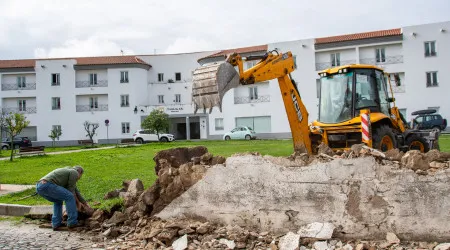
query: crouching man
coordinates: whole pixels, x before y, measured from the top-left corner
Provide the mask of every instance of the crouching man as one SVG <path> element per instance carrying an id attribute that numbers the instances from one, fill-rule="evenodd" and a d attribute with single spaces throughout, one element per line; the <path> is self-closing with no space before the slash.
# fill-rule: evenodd
<path id="1" fill-rule="evenodd" d="M 66 205 L 66 211 L 68 216 L 67 223 L 67 228 L 72 229 L 78 226 L 78 209 L 84 206 L 90 208 L 80 193 L 76 185 L 77 182 L 81 177 L 84 171 L 81 166 L 76 166 L 74 167 L 68 167 L 56 169 L 40 179 L 36 186 L 37 193 L 48 201 L 53 202 L 52 228 L 56 231 L 63 228 L 62 219 L 63 215 L 62 210 L 63 201 Z"/>

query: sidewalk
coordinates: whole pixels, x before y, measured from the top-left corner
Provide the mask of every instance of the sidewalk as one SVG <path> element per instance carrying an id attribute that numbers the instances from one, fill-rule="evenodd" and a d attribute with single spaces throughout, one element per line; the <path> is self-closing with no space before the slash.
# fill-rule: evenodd
<path id="1" fill-rule="evenodd" d="M 0 182 L 0 196 L 12 193 L 19 192 L 23 191 L 30 188 L 34 188 L 36 186 L 32 185 L 24 185 L 6 184 L 1 184 Z"/>

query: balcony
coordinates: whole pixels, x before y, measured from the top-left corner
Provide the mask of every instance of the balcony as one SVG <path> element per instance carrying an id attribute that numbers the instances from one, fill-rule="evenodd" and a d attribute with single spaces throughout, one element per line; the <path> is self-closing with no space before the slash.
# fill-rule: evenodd
<path id="1" fill-rule="evenodd" d="M 329 68 L 336 67 L 351 64 L 355 64 L 356 62 L 356 60 L 344 60 L 346 61 L 341 61 L 337 64 L 339 65 L 332 65 L 332 62 L 316 63 L 316 71 L 320 71 Z"/>
<path id="2" fill-rule="evenodd" d="M 76 88 L 82 88 L 99 87 L 108 87 L 108 81 L 106 80 L 101 80 L 96 82 L 84 81 L 76 81 Z"/>
<path id="3" fill-rule="evenodd" d="M 2 111 L 7 114 L 10 113 L 30 114 L 34 114 L 37 113 L 37 108 L 35 107 L 26 107 L 25 109 L 21 109 L 18 107 L 12 107 L 8 108 L 2 108 Z"/>
<path id="4" fill-rule="evenodd" d="M 103 111 L 108 111 L 108 105 L 106 104 L 102 105 L 98 105 L 97 107 L 92 107 L 89 105 L 76 105 L 76 112 L 86 112 Z"/>
<path id="5" fill-rule="evenodd" d="M 258 98 L 256 99 L 251 99 L 251 98 L 247 96 L 248 97 L 235 97 L 234 100 L 234 104 L 238 104 L 255 103 L 270 102 L 270 95 L 265 95 L 263 96 L 258 96 Z"/>
<path id="6" fill-rule="evenodd" d="M 23 83 L 20 87 L 18 83 L 3 83 L 1 87 L 2 91 L 22 90 L 36 90 L 36 83 Z"/>
<path id="7" fill-rule="evenodd" d="M 385 57 L 385 60 L 381 62 L 377 62 L 377 58 L 372 58 L 360 59 L 360 63 L 363 64 L 377 65 L 394 64 L 403 63 L 403 57 L 402 55 L 399 55 L 395 56 L 389 56 Z M 380 60 L 379 58 L 378 60 Z"/>

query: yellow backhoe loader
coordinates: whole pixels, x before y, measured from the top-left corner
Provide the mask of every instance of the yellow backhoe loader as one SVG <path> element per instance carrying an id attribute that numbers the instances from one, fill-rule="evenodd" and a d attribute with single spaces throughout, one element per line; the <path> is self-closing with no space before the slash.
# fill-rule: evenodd
<path id="1" fill-rule="evenodd" d="M 312 154 L 317 153 L 317 146 L 323 142 L 334 150 L 347 149 L 355 144 L 364 143 L 383 152 L 393 148 L 398 148 L 402 150 L 415 149 L 425 152 L 432 148 L 437 148 L 438 133 L 433 131 L 408 129 L 405 121 L 395 104 L 389 75 L 380 68 L 370 65 L 352 64 L 329 69 L 319 72 L 321 82 L 320 86 L 319 113 L 319 119 L 308 125 L 308 113 L 301 99 L 299 90 L 290 73 L 295 70 L 295 63 L 291 52 L 281 53 L 274 49 L 261 56 L 246 56 L 245 61 L 260 60 L 255 66 L 244 71 L 243 66 L 244 58 L 235 53 L 229 56 L 224 63 L 215 63 L 197 68 L 193 73 L 192 99 L 195 106 L 195 113 L 199 109 L 212 111 L 213 107 L 218 107 L 222 112 L 222 98 L 227 91 L 240 85 L 255 84 L 277 78 L 290 126 L 295 152 Z"/>

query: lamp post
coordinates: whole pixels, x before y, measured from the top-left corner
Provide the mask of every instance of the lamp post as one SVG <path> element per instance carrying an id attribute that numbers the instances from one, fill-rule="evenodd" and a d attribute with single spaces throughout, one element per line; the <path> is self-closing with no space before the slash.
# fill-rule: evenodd
<path id="1" fill-rule="evenodd" d="M 106 119 L 105 121 L 105 125 L 107 129 L 107 144 L 109 144 L 109 136 L 108 132 L 110 131 L 108 131 L 109 125 L 109 119 Z"/>

